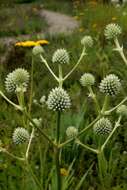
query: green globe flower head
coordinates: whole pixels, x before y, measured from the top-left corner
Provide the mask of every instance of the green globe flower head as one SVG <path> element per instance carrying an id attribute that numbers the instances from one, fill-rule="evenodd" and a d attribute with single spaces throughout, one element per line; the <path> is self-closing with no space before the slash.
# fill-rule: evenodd
<path id="1" fill-rule="evenodd" d="M 95 81 L 95 79 L 93 75 L 89 73 L 86 73 L 82 75 L 80 79 L 80 82 L 82 86 L 86 86 L 86 87 L 94 85 Z"/>
<path id="2" fill-rule="evenodd" d="M 81 44 L 86 48 L 91 48 L 93 45 L 93 40 L 91 36 L 84 36 L 81 40 Z"/>
<path id="3" fill-rule="evenodd" d="M 27 142 L 28 142 L 30 137 L 28 132 L 25 128 L 19 127 L 15 129 L 13 133 L 13 137 L 12 137 L 14 144 L 21 144 Z"/>
<path id="4" fill-rule="evenodd" d="M 117 109 L 117 111 L 116 111 L 118 115 L 120 115 L 124 117 L 127 117 L 127 106 L 125 105 L 120 105 Z"/>
<path id="5" fill-rule="evenodd" d="M 42 46 L 38 45 L 34 47 L 32 51 L 33 55 L 36 55 L 34 56 L 44 53 L 44 48 L 43 50 Z"/>
<path id="6" fill-rule="evenodd" d="M 107 40 L 108 39 L 114 39 L 118 37 L 122 32 L 122 31 L 121 27 L 117 24 L 113 23 L 109 24 L 108 24 L 105 29 L 104 34 Z"/>
<path id="7" fill-rule="evenodd" d="M 77 128 L 73 126 L 69 126 L 66 130 L 66 134 L 68 138 L 72 138 L 77 136 L 78 133 L 78 129 Z"/>
<path id="8" fill-rule="evenodd" d="M 7 92 L 11 93 L 12 92 L 16 92 L 17 89 L 18 91 L 21 90 L 26 91 L 27 85 L 28 87 L 29 77 L 30 77 L 28 72 L 26 72 L 28 71 L 22 68 L 17 68 L 19 69 L 16 69 L 12 72 L 8 74 L 5 80 L 5 87 L 7 91 Z"/>
<path id="9" fill-rule="evenodd" d="M 112 129 L 112 125 L 109 119 L 102 117 L 104 118 L 102 118 L 96 122 L 93 128 L 95 134 L 99 135 L 100 136 L 105 136 L 111 133 Z"/>
<path id="10" fill-rule="evenodd" d="M 64 64 L 68 64 L 70 59 L 69 60 L 69 55 L 66 49 L 57 49 L 54 53 L 52 59 L 52 61 L 53 63 L 62 64 L 60 65 Z"/>
<path id="11" fill-rule="evenodd" d="M 107 75 L 101 82 L 99 87 L 101 92 L 107 95 L 114 96 L 118 94 L 120 92 L 121 88 L 121 84 L 119 79 L 116 75 L 112 74 L 108 75 Z"/>
<path id="12" fill-rule="evenodd" d="M 50 110 L 57 111 L 64 111 L 66 109 L 70 108 L 71 104 L 70 98 L 67 92 L 63 89 L 59 87 L 57 89 L 57 86 L 54 90 L 53 88 L 48 97 L 47 104 L 47 105 Z"/>

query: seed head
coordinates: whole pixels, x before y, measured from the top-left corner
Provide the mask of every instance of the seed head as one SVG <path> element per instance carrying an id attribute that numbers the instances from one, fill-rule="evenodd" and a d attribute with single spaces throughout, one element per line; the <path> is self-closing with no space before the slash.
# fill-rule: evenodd
<path id="1" fill-rule="evenodd" d="M 122 32 L 121 28 L 118 24 L 112 23 L 110 24 L 108 24 L 105 29 L 104 34 L 107 40 L 108 39 L 114 39 L 118 37 L 116 36 L 119 36 Z"/>
<path id="2" fill-rule="evenodd" d="M 81 43 L 84 47 L 85 45 L 85 48 L 91 48 L 93 45 L 93 40 L 91 36 L 84 36 L 81 41 Z"/>
<path id="3" fill-rule="evenodd" d="M 118 94 L 121 89 L 121 84 L 119 79 L 116 75 L 112 74 L 111 74 L 107 76 L 101 81 L 101 82 L 99 87 L 101 92 L 107 95 L 109 95 L 114 96 Z"/>
<path id="4" fill-rule="evenodd" d="M 95 81 L 95 79 L 93 75 L 89 73 L 86 73 L 82 75 L 80 81 L 81 85 L 84 86 L 88 86 L 86 87 L 94 85 Z"/>
<path id="5" fill-rule="evenodd" d="M 104 118 L 102 118 L 96 122 L 93 128 L 93 129 L 95 133 L 96 134 L 102 136 L 104 136 L 110 134 L 112 130 L 112 125 L 109 119 L 102 117 Z"/>
<path id="6" fill-rule="evenodd" d="M 71 104 L 70 98 L 68 94 L 64 89 L 60 88 L 55 87 L 57 88 L 53 89 L 52 90 L 49 95 L 48 97 L 47 104 L 48 108 L 54 111 L 64 111 L 66 109 L 70 108 Z"/>
<path id="7" fill-rule="evenodd" d="M 30 136 L 29 135 L 28 131 L 24 128 L 19 127 L 15 129 L 13 135 L 13 137 L 12 138 L 14 143 L 17 144 L 21 144 L 27 142 L 28 142 Z"/>
<path id="8" fill-rule="evenodd" d="M 66 49 L 57 49 L 54 53 L 52 58 L 52 62 L 54 63 L 61 64 L 68 64 L 69 62 L 69 55 Z"/>
<path id="9" fill-rule="evenodd" d="M 29 74 L 25 69 L 19 68 L 17 69 L 16 69 L 12 72 L 8 74 L 5 80 L 5 87 L 8 93 L 9 92 L 15 92 L 17 88 L 17 90 L 21 89 L 20 90 L 22 89 L 24 91 L 26 90 L 29 80 Z"/>

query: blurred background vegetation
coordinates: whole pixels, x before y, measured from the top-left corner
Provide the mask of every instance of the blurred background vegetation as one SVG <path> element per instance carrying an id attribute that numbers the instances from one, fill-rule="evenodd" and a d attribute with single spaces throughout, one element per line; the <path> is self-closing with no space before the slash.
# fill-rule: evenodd
<path id="1" fill-rule="evenodd" d="M 70 125 L 75 125 L 81 129 L 93 119 L 95 115 L 91 100 L 88 96 L 88 92 L 80 86 L 79 81 L 81 75 L 85 72 L 89 72 L 95 74 L 96 80 L 95 91 L 98 95 L 99 100 L 103 101 L 103 97 L 98 92 L 98 86 L 100 81 L 106 74 L 113 73 L 117 74 L 121 79 L 124 89 L 117 99 L 112 100 L 112 104 L 119 102 L 126 93 L 127 89 L 127 82 L 126 67 L 117 53 L 112 51 L 113 45 L 105 40 L 103 32 L 106 24 L 113 22 L 118 24 L 122 27 L 123 31 L 120 41 L 124 48 L 126 54 L 127 46 L 127 4 L 121 4 L 117 7 L 109 2 L 111 1 L 68 0 L 0 0 L 0 20 L 1 24 L 0 31 L 0 87 L 4 92 L 4 83 L 6 75 L 15 68 L 24 67 L 30 71 L 31 63 L 31 48 L 15 48 L 14 43 L 18 40 L 20 41 L 24 39 L 24 35 L 29 35 L 28 40 L 46 39 L 51 43 L 44 47 L 45 51 L 45 56 L 53 69 L 57 73 L 57 68 L 53 67 L 51 60 L 53 52 L 58 48 L 66 48 L 69 52 L 71 59 L 70 66 L 65 68 L 65 74 L 76 63 L 81 51 L 80 41 L 83 36 L 90 34 L 94 40 L 94 48 L 88 52 L 88 55 L 84 58 L 77 71 L 65 82 L 64 86 L 68 91 L 72 99 L 72 108 L 71 113 L 65 113 L 62 118 L 61 138 L 65 140 L 65 130 Z M 111 164 L 114 166 L 107 181 L 111 178 L 112 182 L 109 190 L 127 190 L 127 129 L 125 121 L 123 126 L 119 130 L 109 145 L 107 152 L 107 159 L 110 151 L 112 153 Z M 9 158 L 0 153 L 0 190 L 27 190 L 39 190 L 33 182 L 30 175 L 23 165 L 17 161 Z M 10 106 L 0 97 L 0 139 L 9 152 L 13 151 L 17 155 L 20 151 L 20 147 L 15 147 L 11 140 L 13 129 L 22 125 L 21 116 Z M 41 176 L 42 182 L 46 180 L 52 164 L 52 150 L 42 137 L 37 133 L 37 137 L 34 141 L 31 152 L 31 165 L 38 178 Z M 51 35 L 47 34 L 48 25 L 45 19 L 40 18 L 40 10 L 46 9 L 59 12 L 70 15 L 79 22 L 79 27 L 70 35 L 65 34 Z M 87 170 L 92 162 L 96 162 L 95 156 L 87 151 L 85 151 L 70 144 L 63 151 L 64 160 L 61 167 L 65 168 L 72 163 L 73 159 L 77 159 L 74 164 L 75 172 L 74 170 L 75 181 L 71 187 L 74 190 L 75 184 Z M 37 57 L 34 66 L 34 84 L 35 98 L 38 99 L 43 95 L 47 95 L 53 86 L 55 88 L 55 83 L 45 67 Z M 33 117 L 42 117 L 44 130 L 51 135 L 53 135 L 55 124 L 55 116 L 46 109 L 40 109 L 33 104 Z M 80 189 L 83 190 L 103 190 L 99 183 L 96 164 Z M 82 136 L 82 141 L 92 145 L 96 143 L 94 139 L 92 130 L 86 135 Z M 115 114 L 110 118 L 114 123 L 116 116 Z M 14 96 L 8 95 L 12 100 L 16 101 Z M 38 168 L 42 167 L 41 173 Z"/>

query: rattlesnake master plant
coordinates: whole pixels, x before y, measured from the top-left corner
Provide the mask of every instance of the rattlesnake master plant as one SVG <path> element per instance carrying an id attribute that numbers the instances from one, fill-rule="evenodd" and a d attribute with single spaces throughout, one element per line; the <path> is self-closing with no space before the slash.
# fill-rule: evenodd
<path id="1" fill-rule="evenodd" d="M 16 144 L 21 144 L 27 142 L 28 142 L 28 141 L 30 137 L 28 132 L 25 128 L 19 127 L 15 129 L 13 135 L 12 139 L 13 137 L 13 142 Z"/>
<path id="2" fill-rule="evenodd" d="M 52 57 L 52 62 L 55 63 L 65 65 L 63 64 L 68 64 L 70 59 L 69 60 L 69 55 L 66 49 L 57 49 L 54 53 Z"/>
<path id="3" fill-rule="evenodd" d="M 61 190 L 62 186 L 60 172 L 60 164 L 59 162 L 62 155 L 62 148 L 68 144 L 68 143 L 73 142 L 97 154 L 98 164 L 98 171 L 100 180 L 104 188 L 103 180 L 103 176 L 102 172 L 106 173 L 103 162 L 105 158 L 104 149 L 107 145 L 115 131 L 119 127 L 122 116 L 127 116 L 127 106 L 121 104 L 127 101 L 127 97 L 120 103 L 116 106 L 108 110 L 107 105 L 107 95 L 114 96 L 120 92 L 121 88 L 121 84 L 119 79 L 117 75 L 111 74 L 106 76 L 101 82 L 99 86 L 100 91 L 106 95 L 104 100 L 103 105 L 100 105 L 96 94 L 91 87 L 95 84 L 95 79 L 93 75 L 89 73 L 86 73 L 81 77 L 80 82 L 82 86 L 86 86 L 88 89 L 95 105 L 96 109 L 96 114 L 88 119 L 87 122 L 96 115 L 95 119 L 89 123 L 86 122 L 84 128 L 80 131 L 80 125 L 78 129 L 73 126 L 69 126 L 66 130 L 67 141 L 62 142 L 63 138 L 61 132 L 61 117 L 62 111 L 70 108 L 71 104 L 70 96 L 68 94 L 63 88 L 63 84 L 68 77 L 73 73 L 80 63 L 86 54 L 87 48 L 93 47 L 93 40 L 91 36 L 85 36 L 81 41 L 82 47 L 82 51 L 77 62 L 65 76 L 61 67 L 69 63 L 69 55 L 66 50 L 61 48 L 55 51 L 52 58 L 52 62 L 58 66 L 59 75 L 57 76 L 50 67 L 47 61 L 43 56 L 43 49 L 39 46 L 34 47 L 32 52 L 32 56 L 39 56 L 41 60 L 45 65 L 59 86 L 51 90 L 48 96 L 48 99 L 43 95 L 39 101 L 35 100 L 32 100 L 33 96 L 33 63 L 34 59 L 32 60 L 31 79 L 29 102 L 24 101 L 24 93 L 17 93 L 18 105 L 13 102 L 6 97 L 3 92 L 0 91 L 0 95 L 9 103 L 17 109 L 22 112 L 22 122 L 24 125 L 21 129 L 21 126 L 14 130 L 13 137 L 13 143 L 18 144 L 27 143 L 27 148 L 23 157 L 24 158 L 18 157 L 2 149 L 1 150 L 9 155 L 13 158 L 20 160 L 25 161 L 26 166 L 29 166 L 29 152 L 35 132 L 34 127 L 40 132 L 39 134 L 43 136 L 52 146 L 52 150 L 54 155 L 55 165 L 56 185 L 55 190 Z M 42 129 L 42 124 L 43 120 L 32 117 L 32 112 L 31 114 L 32 106 L 32 101 L 41 108 L 47 105 L 48 109 L 52 110 L 57 112 L 56 127 L 54 131 L 56 133 L 52 137 Z M 24 69 L 20 68 L 15 70 L 8 75 L 6 79 L 5 85 L 7 92 L 20 92 L 20 90 L 25 91 L 28 85 L 29 79 L 29 73 Z M 86 131 L 92 127 L 95 134 L 102 137 L 106 136 L 107 137 L 104 143 L 99 145 L 93 146 L 97 148 L 96 149 L 84 144 L 80 140 L 80 135 L 85 134 Z M 124 61 L 127 62 L 124 56 L 121 48 L 118 43 L 116 39 L 121 32 L 121 30 L 117 24 L 111 24 L 106 27 L 105 31 L 105 35 L 107 39 L 115 39 L 116 45 L 118 50 L 119 50 Z M 113 127 L 109 119 L 103 116 L 108 115 L 115 111 L 117 108 L 118 119 Z M 82 111 L 80 124 L 82 121 L 86 109 Z M 39 187 L 41 190 L 41 183 L 35 179 L 35 184 L 36 182 Z M 27 127 L 31 133 L 31 134 L 27 131 Z"/>
<path id="4" fill-rule="evenodd" d="M 82 86 L 86 86 L 86 87 L 94 85 L 95 81 L 95 77 L 91 74 L 90 73 L 86 73 L 82 75 L 80 79 L 80 82 Z"/>
<path id="5" fill-rule="evenodd" d="M 103 118 L 105 117 L 102 118 L 96 122 L 93 128 L 95 134 L 102 136 L 104 136 L 110 134 L 112 130 L 112 125 L 109 119 L 107 118 Z"/>
<path id="6" fill-rule="evenodd" d="M 104 34 L 107 39 L 114 39 L 118 37 L 122 32 L 122 31 L 121 27 L 117 24 L 113 23 L 109 24 L 108 24 L 105 29 Z"/>
<path id="7" fill-rule="evenodd" d="M 81 40 L 81 44 L 86 48 L 91 48 L 93 45 L 93 40 L 91 36 L 84 36 Z"/>
<path id="8" fill-rule="evenodd" d="M 71 101 L 69 96 L 67 92 L 63 89 L 59 87 L 57 89 L 57 86 L 54 90 L 53 88 L 48 97 L 47 104 L 48 108 L 54 111 L 64 111 L 66 109 L 70 108 L 71 104 Z"/>
<path id="9" fill-rule="evenodd" d="M 15 93 L 18 88 L 18 91 L 20 87 L 23 91 L 26 91 L 27 85 L 28 87 L 29 77 L 30 77 L 28 72 L 26 72 L 28 71 L 22 68 L 17 68 L 19 69 L 16 69 L 12 72 L 8 74 L 5 80 L 5 87 L 7 91 L 7 92 L 11 93 L 13 92 Z"/>
<path id="10" fill-rule="evenodd" d="M 121 88 L 121 84 L 119 79 L 116 75 L 112 74 L 108 75 L 101 81 L 101 82 L 99 87 L 101 92 L 107 95 L 115 96 L 116 95 L 120 92 Z"/>

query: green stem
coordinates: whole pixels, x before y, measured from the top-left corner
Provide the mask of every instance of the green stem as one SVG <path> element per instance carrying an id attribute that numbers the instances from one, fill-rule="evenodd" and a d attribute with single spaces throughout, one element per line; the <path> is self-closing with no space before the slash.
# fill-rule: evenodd
<path id="1" fill-rule="evenodd" d="M 63 83 L 63 78 L 62 67 L 59 63 L 58 67 L 59 69 L 59 87 L 63 88 L 62 87 Z"/>
<path id="2" fill-rule="evenodd" d="M 42 56 L 41 54 L 40 56 L 41 60 L 45 65 L 49 71 L 56 80 L 58 82 L 59 82 L 59 78 L 57 77 L 49 66 L 47 62 Z"/>
<path id="3" fill-rule="evenodd" d="M 33 180 L 37 186 L 38 186 L 40 190 L 42 190 L 41 184 L 40 183 L 38 179 L 34 173 L 27 159 L 26 162 L 26 163 L 28 170 L 30 173 L 33 179 Z"/>
<path id="4" fill-rule="evenodd" d="M 106 109 L 107 109 L 109 101 L 109 96 L 107 95 L 106 94 L 105 98 L 101 112 L 102 116 L 104 114 Z"/>
<path id="5" fill-rule="evenodd" d="M 23 111 L 23 108 L 21 106 L 17 105 L 7 98 L 2 91 L 0 91 L 0 95 L 9 103 L 13 106 L 18 110 Z"/>
<path id="6" fill-rule="evenodd" d="M 85 47 L 84 47 L 80 56 L 77 62 L 70 72 L 69 72 L 63 79 L 64 82 L 74 71 L 78 66 L 83 58 L 86 54 L 85 49 Z"/>
<path id="7" fill-rule="evenodd" d="M 99 175 L 100 181 L 103 187 L 104 190 L 105 188 L 105 182 L 104 177 L 106 177 L 107 169 L 107 162 L 105 158 L 104 153 L 102 150 L 97 156 L 98 160 Z"/>
<path id="8" fill-rule="evenodd" d="M 59 140 L 60 132 L 60 121 L 61 115 L 60 111 L 58 111 L 57 116 L 57 123 L 56 136 L 56 140 L 57 146 L 59 144 Z"/>
<path id="9" fill-rule="evenodd" d="M 105 147 L 113 135 L 116 130 L 120 125 L 120 122 L 122 117 L 120 116 L 115 124 L 115 125 L 112 131 L 107 138 L 104 143 L 101 147 L 101 151 L 103 151 Z"/>
<path id="10" fill-rule="evenodd" d="M 84 134 L 84 132 L 91 128 L 100 118 L 102 116 L 99 115 L 95 118 L 97 119 L 95 119 L 86 127 L 78 133 L 78 136 L 82 136 L 80 135 Z"/>
<path id="11" fill-rule="evenodd" d="M 33 79 L 34 65 L 34 57 L 32 56 L 31 70 L 31 77 L 30 90 L 29 101 L 29 105 L 28 112 L 30 116 L 32 102 L 33 94 Z"/>
<path id="12" fill-rule="evenodd" d="M 105 115 L 109 115 L 110 113 L 114 111 L 121 105 L 125 102 L 127 101 L 127 97 L 123 99 L 118 105 L 113 108 L 109 110 L 104 112 L 103 114 Z"/>
<path id="13" fill-rule="evenodd" d="M 24 113 L 24 114 L 29 120 L 33 125 L 33 127 L 34 125 L 36 129 L 37 128 L 40 133 L 54 146 L 56 147 L 56 144 L 49 138 L 47 134 L 43 133 L 45 132 L 41 130 L 31 118 L 27 112 L 26 111 L 26 110 L 21 111 Z"/>
<path id="14" fill-rule="evenodd" d="M 96 149 L 94 149 L 90 147 L 89 146 L 82 143 L 81 142 L 79 139 L 76 139 L 75 143 L 79 144 L 80 145 L 86 149 L 87 149 L 97 154 L 100 152 Z"/>
<path id="15" fill-rule="evenodd" d="M 60 111 L 58 111 L 57 116 L 57 124 L 56 135 L 56 139 L 57 147 L 54 149 L 55 153 L 55 159 L 56 173 L 57 186 L 57 190 L 61 190 L 61 183 L 60 168 L 59 157 L 60 151 L 58 147 L 59 143 L 60 133 L 60 120 L 61 116 Z"/>
<path id="16" fill-rule="evenodd" d="M 82 130 L 78 133 L 77 137 L 82 136 L 80 135 L 84 134 L 84 132 L 85 132 L 91 128 L 100 118 L 100 116 L 99 116 L 87 126 Z M 73 141 L 75 138 L 72 138 L 68 139 L 68 140 L 64 142 L 59 145 L 59 148 L 61 148 L 66 145 Z"/>
<path id="17" fill-rule="evenodd" d="M 116 47 L 116 49 L 114 50 L 118 51 L 122 58 L 125 64 L 127 65 L 127 60 L 125 56 L 123 51 L 123 47 L 121 47 L 117 38 L 114 39 L 114 40 Z"/>
<path id="18" fill-rule="evenodd" d="M 36 129 L 33 128 L 31 133 L 29 141 L 26 152 L 25 156 L 26 160 L 28 160 L 29 152 L 32 141 L 32 140 L 34 136 L 34 130 Z"/>
<path id="19" fill-rule="evenodd" d="M 16 156 L 9 152 L 5 149 L 0 147 L 0 152 L 6 153 L 7 155 L 11 157 L 20 161 L 25 161 L 25 159 L 23 158 L 19 158 L 21 157 Z"/>
<path id="20" fill-rule="evenodd" d="M 97 99 L 95 94 L 94 93 L 92 88 L 91 87 L 90 85 L 88 88 L 88 89 L 93 100 L 95 104 L 96 110 L 99 115 L 100 111 L 100 107 Z"/>

